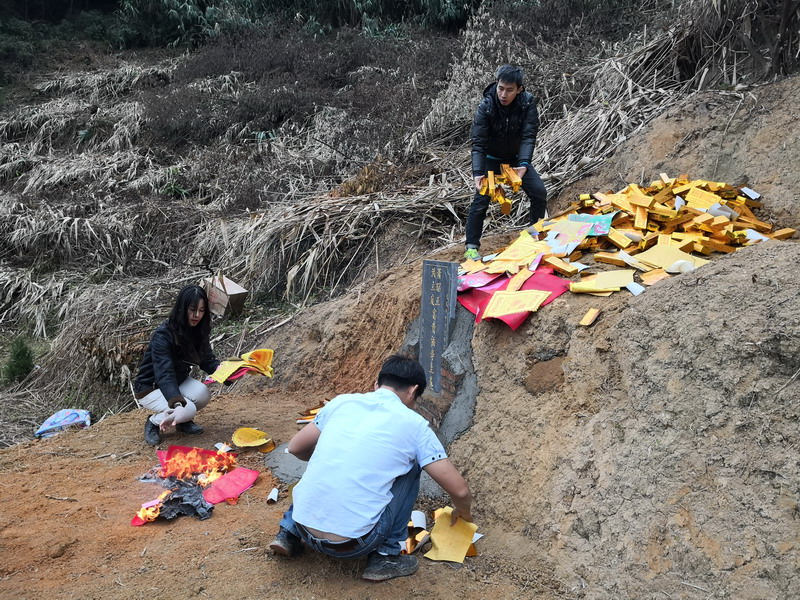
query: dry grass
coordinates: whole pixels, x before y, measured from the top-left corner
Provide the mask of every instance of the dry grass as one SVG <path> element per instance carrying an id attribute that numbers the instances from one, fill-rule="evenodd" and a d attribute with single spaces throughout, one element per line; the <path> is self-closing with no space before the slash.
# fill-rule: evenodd
<path id="1" fill-rule="evenodd" d="M 227 265 L 228 272 L 263 294 L 279 295 L 284 293 L 289 300 L 305 302 L 324 289 L 327 297 L 340 293 L 367 257 L 372 255 L 374 245 L 387 223 L 403 222 L 420 237 L 443 244 L 456 241 L 455 224 L 459 221 L 452 203 L 466 201 L 471 195 L 459 178 L 454 185 L 418 187 L 409 186 L 400 193 L 383 193 L 354 197 L 319 197 L 273 209 L 269 213 L 255 214 L 244 220 L 220 220 L 208 224 L 206 235 L 198 236 L 197 253 L 204 255 L 214 255 L 220 264 Z"/>
<path id="2" fill-rule="evenodd" d="M 0 272 L 0 323 L 8 322 L 29 327 L 35 336 L 46 338 L 51 325 L 57 330 L 62 324 L 62 319 L 75 293 L 69 291 L 68 281 L 54 274 L 42 281 L 38 281 L 33 275 L 30 269 L 16 269 L 2 268 Z"/>
<path id="3" fill-rule="evenodd" d="M 16 179 L 24 185 L 24 194 L 84 178 L 106 184 L 134 179 L 136 174 L 128 169 L 122 170 L 119 155 L 108 160 L 99 160 L 91 155 L 90 150 L 117 153 L 133 149 L 143 122 L 141 105 L 135 101 L 122 101 L 123 97 L 139 89 L 163 85 L 169 81 L 176 62 L 171 61 L 162 65 L 144 68 L 128 64 L 110 72 L 73 74 L 46 80 L 33 87 L 42 95 L 55 97 L 43 103 L 21 107 L 12 114 L 0 117 L 0 181 Z"/>
<path id="4" fill-rule="evenodd" d="M 159 65 L 144 67 L 128 63 L 110 71 L 96 73 L 94 72 L 71 74 L 49 79 L 35 86 L 36 90 L 45 95 L 74 95 L 92 104 L 103 104 L 115 101 L 122 97 L 127 95 L 136 88 L 161 86 L 170 81 L 177 62 L 176 60 L 169 60 Z"/>
<path id="5" fill-rule="evenodd" d="M 151 181 L 146 172 L 154 167 L 152 158 L 137 151 L 129 150 L 110 154 L 99 151 L 86 152 L 76 155 L 71 154 L 54 157 L 50 160 L 37 162 L 27 173 L 23 194 L 33 193 L 69 185 L 81 184 L 97 190 L 108 190 L 123 189 L 129 185 L 134 188 L 143 180 Z"/>

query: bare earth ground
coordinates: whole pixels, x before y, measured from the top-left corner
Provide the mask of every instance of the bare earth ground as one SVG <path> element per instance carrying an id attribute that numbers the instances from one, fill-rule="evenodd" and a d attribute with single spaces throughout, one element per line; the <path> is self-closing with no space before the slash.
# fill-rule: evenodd
<path id="1" fill-rule="evenodd" d="M 182 518 L 135 528 L 128 524 L 140 504 L 157 496 L 161 488 L 135 480 L 157 462 L 154 451 L 142 443 L 143 412 L 109 417 L 89 429 L 38 442 L 26 442 L 0 452 L 0 598 L 466 598 L 683 598 L 788 599 L 800 597 L 800 472 L 798 462 L 800 307 L 797 291 L 798 241 L 755 246 L 720 258 L 700 270 L 661 282 L 637 298 L 621 293 L 606 299 L 565 295 L 514 332 L 494 322 L 475 327 L 473 357 L 480 387 L 473 428 L 453 444 L 449 452 L 474 489 L 481 554 L 459 568 L 423 560 L 418 575 L 375 586 L 359 579 L 361 565 L 308 554 L 294 561 L 273 559 L 267 549 L 287 500 L 266 504 L 273 482 L 258 453 L 242 453 L 240 464 L 263 471 L 260 480 L 235 506 L 218 505 L 209 521 Z M 296 431 L 295 413 L 339 392 L 368 389 L 380 359 L 400 345 L 408 323 L 419 313 L 419 264 L 389 269 L 338 300 L 313 307 L 253 345 L 276 348 L 276 379 L 249 379 L 220 395 L 198 419 L 207 428 L 203 436 L 167 440 L 210 447 L 243 425 L 262 428 L 284 442 Z M 794 78 L 740 97 L 700 94 L 663 116 L 619 150 L 596 176 L 575 186 L 573 192 L 622 187 L 624 181 L 650 180 L 660 171 L 739 183 L 742 177 L 766 196 L 767 212 L 781 225 L 797 227 L 800 151 L 796 130 L 799 78 Z M 604 310 L 592 329 L 576 326 L 588 307 Z M 487 249 L 512 239 L 510 234 L 486 240 Z M 455 261 L 461 250 L 453 248 L 434 257 Z"/>

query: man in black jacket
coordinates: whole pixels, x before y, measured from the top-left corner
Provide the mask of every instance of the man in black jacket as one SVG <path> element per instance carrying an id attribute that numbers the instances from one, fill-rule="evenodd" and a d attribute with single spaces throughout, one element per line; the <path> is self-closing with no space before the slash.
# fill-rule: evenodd
<path id="1" fill-rule="evenodd" d="M 490 196 L 479 194 L 487 172 L 501 173 L 501 164 L 510 164 L 522 179 L 522 187 L 530 201 L 530 224 L 534 223 L 545 215 L 546 205 L 546 189 L 540 177 L 531 164 L 539 123 L 536 100 L 523 86 L 524 71 L 518 66 L 504 65 L 496 70 L 496 82 L 489 85 L 484 91 L 484 96 L 476 111 L 472 128 L 472 170 L 477 191 L 469 210 L 466 228 L 466 247 L 465 258 L 476 260 L 480 259 L 479 249 L 485 216 L 490 202 Z"/>

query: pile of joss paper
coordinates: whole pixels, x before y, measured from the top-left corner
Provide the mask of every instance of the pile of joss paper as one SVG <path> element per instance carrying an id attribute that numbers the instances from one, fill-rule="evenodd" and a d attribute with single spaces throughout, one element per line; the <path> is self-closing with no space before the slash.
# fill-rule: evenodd
<path id="1" fill-rule="evenodd" d="M 476 322 L 486 319 L 499 319 L 515 330 L 534 312 L 567 292 L 607 296 L 624 289 L 635 295 L 661 280 L 699 268 L 710 261 L 700 256 L 734 252 L 743 247 L 771 240 L 789 239 L 797 232 L 790 228 L 775 230 L 772 225 L 757 218 L 753 210 L 762 206 L 759 194 L 746 187 L 733 187 L 725 183 L 690 179 L 685 174 L 673 179 L 663 174 L 646 188 L 631 183 L 619 192 L 584 194 L 565 211 L 540 221 L 525 231 L 509 246 L 478 261 L 468 260 L 460 265 L 458 284 L 458 301 L 476 316 Z"/>

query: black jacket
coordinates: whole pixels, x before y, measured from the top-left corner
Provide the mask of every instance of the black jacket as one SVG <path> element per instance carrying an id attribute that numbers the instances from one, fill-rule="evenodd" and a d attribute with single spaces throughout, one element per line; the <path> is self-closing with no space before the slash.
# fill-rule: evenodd
<path id="1" fill-rule="evenodd" d="M 137 400 L 158 387 L 171 405 L 176 401 L 183 401 L 178 386 L 188 377 L 192 365 L 197 364 L 207 373 L 213 373 L 220 363 L 215 357 L 208 339 L 203 340 L 199 347 L 180 347 L 165 320 L 153 333 L 149 344 L 140 363 L 138 373 L 133 387 Z"/>
<path id="2" fill-rule="evenodd" d="M 485 175 L 485 156 L 490 155 L 515 166 L 524 163 L 530 164 L 535 146 L 539 125 L 539 118 L 534 95 L 523 90 L 508 107 L 503 107 L 497 98 L 495 82 L 485 88 L 483 98 L 476 111 L 472 128 L 472 168 L 474 176 Z"/>

